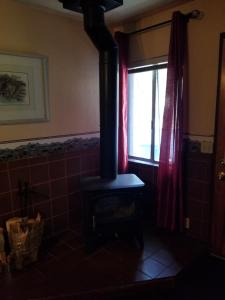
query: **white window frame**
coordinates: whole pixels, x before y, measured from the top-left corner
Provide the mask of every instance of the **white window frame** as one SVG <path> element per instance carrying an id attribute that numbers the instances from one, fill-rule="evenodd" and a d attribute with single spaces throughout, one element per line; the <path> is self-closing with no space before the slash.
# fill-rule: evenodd
<path id="1" fill-rule="evenodd" d="M 129 68 L 128 70 L 128 74 L 143 72 L 149 71 L 153 71 L 155 70 L 168 68 L 168 64 L 164 59 L 163 62 L 157 62 L 157 63 L 145 66 Z M 156 73 L 153 72 L 152 85 L 152 112 L 151 133 L 151 141 L 155 141 L 155 112 L 156 92 Z M 132 156 L 128 154 L 128 160 L 132 161 L 136 161 L 144 163 L 155 164 L 153 165 L 158 165 L 159 162 L 154 159 L 155 157 L 154 150 L 155 144 L 152 142 L 151 144 L 150 159 L 140 157 Z M 128 121 L 128 148 L 129 146 L 129 138 L 130 134 L 129 125 L 129 120 Z M 129 98 L 128 100 L 128 106 L 129 104 Z M 129 118 L 129 114 L 128 113 L 128 118 Z"/>

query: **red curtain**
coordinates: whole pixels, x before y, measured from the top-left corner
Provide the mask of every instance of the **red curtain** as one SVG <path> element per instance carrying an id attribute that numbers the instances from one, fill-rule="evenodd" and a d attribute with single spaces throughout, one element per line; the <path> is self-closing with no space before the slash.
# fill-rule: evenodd
<path id="1" fill-rule="evenodd" d="M 157 189 L 158 187 L 157 210 L 157 225 L 162 228 L 172 231 L 182 231 L 184 224 L 183 185 L 182 162 L 182 153 L 184 122 L 184 108 L 186 104 L 186 87 L 187 81 L 185 75 L 187 63 L 187 26 L 188 18 L 180 12 L 174 12 L 172 19 L 168 64 L 166 95 L 162 130 L 158 176 Z"/>
<path id="2" fill-rule="evenodd" d="M 128 168 L 128 155 L 127 132 L 127 117 L 128 95 L 128 51 L 129 37 L 127 34 L 120 32 L 115 32 L 115 38 L 117 42 L 119 49 L 119 114 L 118 147 L 118 169 L 119 173 L 125 173 Z"/>

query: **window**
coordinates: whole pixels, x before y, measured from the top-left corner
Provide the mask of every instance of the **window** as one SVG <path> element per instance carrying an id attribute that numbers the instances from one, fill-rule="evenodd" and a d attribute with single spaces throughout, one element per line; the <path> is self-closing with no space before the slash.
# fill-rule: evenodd
<path id="1" fill-rule="evenodd" d="M 128 97 L 129 101 L 128 108 L 128 154 L 130 158 L 146 161 L 155 162 L 159 162 L 159 158 L 162 124 L 165 98 L 167 71 L 167 66 L 166 62 L 161 64 L 153 65 L 145 67 L 132 69 L 129 70 L 128 79 Z"/>

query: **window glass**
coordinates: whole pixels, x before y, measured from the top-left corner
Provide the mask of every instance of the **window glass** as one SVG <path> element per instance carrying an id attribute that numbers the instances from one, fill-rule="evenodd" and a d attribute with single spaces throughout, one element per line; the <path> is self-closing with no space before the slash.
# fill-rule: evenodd
<path id="1" fill-rule="evenodd" d="M 163 116 L 165 101 L 166 82 L 167 76 L 167 65 L 163 63 L 163 67 L 161 64 L 144 68 L 131 70 L 128 76 L 128 97 L 129 101 L 128 106 L 128 153 L 129 157 L 145 160 L 154 161 L 159 161 L 160 147 Z"/>
<path id="2" fill-rule="evenodd" d="M 129 74 L 128 79 L 129 77 L 129 108 L 128 123 L 129 133 L 128 137 L 129 153 L 130 156 L 140 157 L 150 159 L 151 155 L 151 132 L 152 110 L 152 84 L 151 86 L 152 78 L 152 71 L 148 71 L 144 72 L 141 72 Z"/>

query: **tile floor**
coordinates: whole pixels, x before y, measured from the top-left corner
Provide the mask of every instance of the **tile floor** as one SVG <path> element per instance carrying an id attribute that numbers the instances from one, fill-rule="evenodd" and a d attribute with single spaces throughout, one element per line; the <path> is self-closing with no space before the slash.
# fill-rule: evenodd
<path id="1" fill-rule="evenodd" d="M 197 242 L 183 237 L 150 232 L 145 232 L 145 245 L 142 252 L 133 241 L 115 239 L 107 242 L 92 254 L 87 254 L 82 239 L 79 228 L 66 232 L 48 242 L 43 243 L 38 262 L 21 271 L 16 271 L 6 274 L 0 274 L 0 300 L 56 299 L 125 299 L 125 294 L 130 300 L 137 291 L 143 291 L 154 287 L 158 289 L 167 289 L 173 287 L 176 275 L 191 264 L 195 258 L 199 257 L 205 253 L 205 247 Z"/>
<path id="2" fill-rule="evenodd" d="M 219 259 L 216 257 L 211 256 L 207 256 L 207 257 L 200 259 L 182 276 L 177 281 L 176 286 L 176 290 L 174 291 L 173 300 L 179 300 L 177 299 L 188 300 L 225 300 L 225 287 L 224 283 L 225 273 L 225 260 Z"/>

